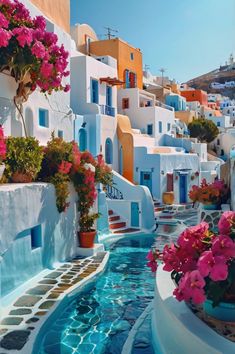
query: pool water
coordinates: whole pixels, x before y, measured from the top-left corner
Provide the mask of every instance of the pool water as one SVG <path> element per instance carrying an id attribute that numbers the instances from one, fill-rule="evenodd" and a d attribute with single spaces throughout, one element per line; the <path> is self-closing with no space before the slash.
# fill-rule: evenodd
<path id="1" fill-rule="evenodd" d="M 155 280 L 154 276 L 146 265 L 146 256 L 149 250 L 155 241 L 156 235 L 141 235 L 143 236 L 128 237 L 117 241 L 105 247 L 110 250 L 110 258 L 106 270 L 98 279 L 91 290 L 87 293 L 78 295 L 77 299 L 70 303 L 55 321 L 43 338 L 39 354 L 120 354 L 124 344 L 132 327 L 137 319 L 153 298 Z M 157 242 L 161 249 L 164 244 L 170 240 L 160 238 Z"/>

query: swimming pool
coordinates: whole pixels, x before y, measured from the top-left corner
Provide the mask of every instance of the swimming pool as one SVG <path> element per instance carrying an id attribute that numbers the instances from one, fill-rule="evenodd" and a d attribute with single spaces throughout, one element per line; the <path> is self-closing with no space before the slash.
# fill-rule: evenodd
<path id="1" fill-rule="evenodd" d="M 91 290 L 86 293 L 78 295 L 76 299 L 70 303 L 47 330 L 41 343 L 41 347 L 38 352 L 40 354 L 109 354 L 120 354 L 123 346 L 134 323 L 153 298 L 155 281 L 154 276 L 146 265 L 146 255 L 153 243 L 157 242 L 158 246 L 162 247 L 167 240 L 160 238 L 155 241 L 156 235 L 140 235 L 133 237 L 126 237 L 106 245 L 106 248 L 110 250 L 110 257 L 107 268 L 94 284 Z"/>

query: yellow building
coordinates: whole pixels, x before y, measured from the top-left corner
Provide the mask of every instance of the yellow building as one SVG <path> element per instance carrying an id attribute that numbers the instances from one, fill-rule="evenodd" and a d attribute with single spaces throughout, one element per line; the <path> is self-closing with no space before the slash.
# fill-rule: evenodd
<path id="1" fill-rule="evenodd" d="M 102 56 L 108 55 L 113 57 L 117 60 L 118 72 L 118 79 L 124 82 L 124 88 L 132 88 L 137 87 L 141 89 L 143 88 L 142 55 L 141 50 L 134 47 L 119 38 L 110 39 L 97 41 L 91 41 L 89 47 L 89 54 L 93 55 Z"/>
<path id="2" fill-rule="evenodd" d="M 69 33 L 70 31 L 70 0 L 56 0 L 56 4 L 55 5 L 55 0 L 30 0 L 32 4 L 34 4 L 47 18 L 60 27 Z"/>

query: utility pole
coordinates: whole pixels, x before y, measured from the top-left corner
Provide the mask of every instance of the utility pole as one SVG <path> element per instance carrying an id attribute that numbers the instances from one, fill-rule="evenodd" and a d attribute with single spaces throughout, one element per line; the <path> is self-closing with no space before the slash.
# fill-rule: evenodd
<path id="1" fill-rule="evenodd" d="M 163 88 L 164 80 L 164 74 L 166 71 L 166 69 L 162 67 L 162 68 L 159 69 L 160 73 L 161 71 L 162 77 L 162 86 Z"/>
<path id="2" fill-rule="evenodd" d="M 118 30 L 110 28 L 111 27 L 104 27 L 107 31 L 107 33 L 105 35 L 109 40 L 114 37 L 115 37 L 117 36 L 113 33 L 118 33 Z"/>

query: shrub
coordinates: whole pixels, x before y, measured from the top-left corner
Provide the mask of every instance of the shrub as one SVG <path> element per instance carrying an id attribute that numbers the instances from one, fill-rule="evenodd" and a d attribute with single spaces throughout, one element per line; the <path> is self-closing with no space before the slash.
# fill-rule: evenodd
<path id="1" fill-rule="evenodd" d="M 39 145 L 39 141 L 32 137 L 25 138 L 23 137 L 8 137 L 7 140 L 7 151 L 5 163 L 6 165 L 6 175 L 10 180 L 22 182 L 26 181 L 30 182 L 35 180 L 39 171 L 40 171 L 43 157 L 43 149 Z M 27 178 L 24 181 L 24 175 Z"/>

